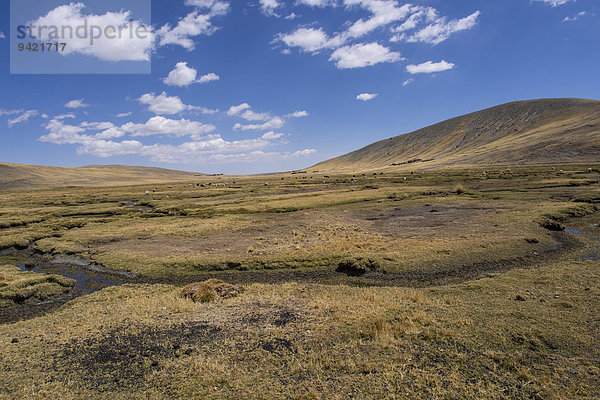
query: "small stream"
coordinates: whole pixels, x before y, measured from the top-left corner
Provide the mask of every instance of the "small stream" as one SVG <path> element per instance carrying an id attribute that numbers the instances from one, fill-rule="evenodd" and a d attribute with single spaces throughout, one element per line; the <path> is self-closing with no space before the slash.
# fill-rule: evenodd
<path id="1" fill-rule="evenodd" d="M 119 286 L 134 281 L 136 275 L 126 272 L 108 270 L 103 266 L 80 257 L 42 254 L 35 251 L 34 246 L 30 246 L 26 249 L 11 248 L 0 251 L 0 265 L 14 265 L 22 271 L 29 271 L 37 273 L 60 275 L 75 280 L 76 284 L 70 292 L 58 298 L 36 304 L 17 305 L 13 307 L 0 309 L 0 323 L 7 323 L 35 317 L 52 311 L 67 302 L 80 296 L 87 295 L 111 286 Z"/>
<path id="2" fill-rule="evenodd" d="M 151 213 L 154 211 L 153 207 L 146 205 L 140 205 L 136 202 L 129 202 L 121 207 L 133 209 L 139 211 L 143 213 Z"/>
<path id="3" fill-rule="evenodd" d="M 16 263 L 16 266 L 22 271 L 29 271 L 39 273 L 60 275 L 75 280 L 76 284 L 74 290 L 83 294 L 90 294 L 107 287 L 114 286 L 119 286 L 125 283 L 124 282 L 116 279 L 106 277 L 92 272 L 73 265 L 51 265 L 35 267 L 27 263 Z"/>
<path id="4" fill-rule="evenodd" d="M 597 250 L 591 252 L 583 255 L 581 259 L 585 261 L 600 261 L 599 255 L 600 253 L 600 242 L 599 240 L 596 246 Z M 579 229 L 573 229 L 566 228 L 564 232 L 588 238 L 600 239 L 600 235 L 589 234 L 583 232 Z M 598 227 L 598 224 L 590 224 L 590 227 Z"/>

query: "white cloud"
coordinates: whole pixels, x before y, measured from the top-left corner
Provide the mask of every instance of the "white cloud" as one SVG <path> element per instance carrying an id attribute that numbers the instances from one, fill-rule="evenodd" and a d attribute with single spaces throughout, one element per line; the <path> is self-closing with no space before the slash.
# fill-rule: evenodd
<path id="1" fill-rule="evenodd" d="M 174 120 L 160 116 L 156 116 L 151 118 L 143 124 L 129 123 L 122 125 L 119 129 L 124 132 L 129 134 L 133 137 L 159 135 L 169 135 L 177 137 L 186 136 L 197 138 L 214 131 L 216 129 L 214 125 L 201 123 L 202 122 L 185 119 Z"/>
<path id="2" fill-rule="evenodd" d="M 277 0 L 261 0 L 259 1 L 261 9 L 264 14 L 269 16 L 276 15 L 274 10 L 281 6 Z"/>
<path id="3" fill-rule="evenodd" d="M 12 115 L 17 114 L 24 112 L 24 110 L 20 109 L 21 110 L 13 109 L 0 109 L 0 116 L 8 115 Z"/>
<path id="4" fill-rule="evenodd" d="M 553 7 L 554 7 L 566 4 L 567 3 L 572 0 L 533 0 L 531 1 L 542 2 Z"/>
<path id="5" fill-rule="evenodd" d="M 0 39 L 5 39 L 5 36 L 3 32 L 1 30 L 0 32 Z"/>
<path id="6" fill-rule="evenodd" d="M 214 81 L 220 80 L 220 78 L 217 74 L 213 73 L 209 73 L 200 77 L 197 81 L 199 83 L 206 83 Z"/>
<path id="7" fill-rule="evenodd" d="M 336 62 L 336 68 L 343 69 L 360 68 L 386 62 L 394 62 L 402 60 L 400 53 L 391 51 L 387 48 L 375 42 L 365 44 L 357 44 L 350 46 L 344 46 L 337 49 L 328 60 Z"/>
<path id="8" fill-rule="evenodd" d="M 63 114 L 55 116 L 53 119 L 57 120 L 61 120 L 69 118 L 69 119 L 73 119 L 77 117 L 74 114 L 70 113 L 67 114 Z"/>
<path id="9" fill-rule="evenodd" d="M 381 27 L 403 19 L 416 7 L 410 4 L 406 4 L 399 7 L 397 1 L 381 0 L 345 0 L 345 4 L 348 6 L 358 5 L 372 13 L 372 17 L 366 20 L 361 19 L 352 24 L 347 30 L 346 35 L 353 38 L 359 38 Z"/>
<path id="10" fill-rule="evenodd" d="M 180 98 L 176 96 L 168 96 L 164 91 L 160 95 L 156 95 L 153 93 L 146 93 L 137 100 L 142 104 L 148 105 L 148 111 L 161 115 L 171 115 L 186 111 L 199 111 L 205 114 L 213 114 L 217 112 L 217 110 L 212 110 L 204 108 L 204 107 L 188 105 L 184 104 Z"/>
<path id="11" fill-rule="evenodd" d="M 243 111 L 251 108 L 251 106 L 250 105 L 246 103 L 243 103 L 237 106 L 231 106 L 228 111 L 227 114 L 230 116 L 238 115 L 239 114 Z"/>
<path id="12" fill-rule="evenodd" d="M 197 71 L 194 69 L 187 66 L 187 62 L 180 62 L 175 65 L 175 67 L 168 75 L 163 81 L 166 84 L 172 86 L 187 86 L 196 81 Z"/>
<path id="13" fill-rule="evenodd" d="M 72 109 L 82 108 L 89 107 L 89 104 L 84 103 L 83 100 L 84 99 L 75 99 L 77 100 L 72 100 L 67 102 L 64 106 L 67 108 Z"/>
<path id="14" fill-rule="evenodd" d="M 115 126 L 113 123 L 109 122 L 82 122 L 79 126 L 87 130 L 106 130 L 114 128 Z"/>
<path id="15" fill-rule="evenodd" d="M 79 126 L 65 124 L 64 122 L 53 118 L 45 127 L 49 133 L 39 138 L 39 140 L 45 142 L 49 142 L 57 144 L 73 144 L 80 143 L 88 137 L 80 134 L 85 132 L 85 129 Z"/>
<path id="16" fill-rule="evenodd" d="M 296 118 L 306 117 L 310 114 L 307 111 L 303 110 L 298 110 L 300 111 L 296 111 L 287 115 L 287 117 Z"/>
<path id="17" fill-rule="evenodd" d="M 163 46 L 171 44 L 181 46 L 190 51 L 195 48 L 195 43 L 192 38 L 197 36 L 204 35 L 208 36 L 213 34 L 218 28 L 212 25 L 211 19 L 228 13 L 230 6 L 228 2 L 222 1 L 198 0 L 187 0 L 186 5 L 197 7 L 195 10 L 179 20 L 176 26 L 172 27 L 168 24 L 161 27 L 156 33 L 158 45 Z"/>
<path id="18" fill-rule="evenodd" d="M 211 73 L 203 76 L 196 80 L 197 74 L 197 70 L 193 68 L 187 66 L 187 62 L 178 62 L 175 67 L 168 75 L 163 81 L 166 85 L 183 87 L 188 86 L 193 83 L 205 83 L 216 80 L 220 80 L 219 76 L 214 73 Z"/>
<path id="19" fill-rule="evenodd" d="M 309 116 L 308 112 L 304 110 L 299 110 L 281 117 L 273 117 L 269 112 L 259 113 L 253 111 L 248 103 L 243 103 L 239 105 L 230 107 L 227 113 L 230 116 L 237 116 L 248 121 L 267 121 L 261 124 L 246 124 L 236 123 L 233 128 L 235 130 L 273 130 L 281 128 L 285 123 L 285 118 L 299 118 Z"/>
<path id="20" fill-rule="evenodd" d="M 296 4 L 301 5 L 305 5 L 313 7 L 324 7 L 328 6 L 333 5 L 335 4 L 335 0 L 296 0 Z"/>
<path id="21" fill-rule="evenodd" d="M 282 139 L 284 135 L 271 130 L 255 138 L 231 141 L 226 140 L 218 134 L 211 133 L 215 127 L 200 122 L 182 119 L 174 120 L 157 116 L 142 124 L 128 123 L 117 127 L 109 122 L 84 122 L 79 125 L 70 125 L 52 118 L 45 126 L 47 134 L 40 137 L 39 141 L 63 145 L 67 144 L 78 145 L 77 154 L 105 158 L 123 155 L 133 155 L 150 158 L 154 162 L 176 163 L 186 162 L 228 162 L 255 161 L 261 159 L 287 159 L 306 156 L 314 153 L 315 149 L 307 149 L 294 152 L 267 152 L 263 150 L 267 147 L 284 143 Z M 191 139 L 179 144 L 165 144 L 161 143 L 145 144 L 139 139 L 128 138 L 121 141 L 114 140 L 126 135 L 138 138 L 146 138 L 156 135 L 168 135 L 176 137 L 187 136 Z M 102 132 L 102 127 L 109 127 Z M 91 132 L 101 129 L 98 133 Z"/>
<path id="22" fill-rule="evenodd" d="M 438 18 L 433 24 L 430 24 L 411 35 L 402 34 L 392 38 L 392 41 L 396 41 L 403 40 L 411 43 L 420 42 L 436 45 L 446 40 L 454 33 L 461 31 L 468 30 L 474 27 L 477 23 L 480 11 L 477 11 L 472 14 L 464 18 L 457 20 L 446 21 L 445 17 Z"/>
<path id="23" fill-rule="evenodd" d="M 246 125 L 238 123 L 234 125 L 233 130 L 272 130 L 281 128 L 284 124 L 284 120 L 279 117 L 274 117 L 274 118 L 262 124 L 248 124 Z"/>
<path id="24" fill-rule="evenodd" d="M 357 94 L 356 99 L 364 102 L 369 101 L 376 98 L 378 95 L 379 94 L 362 93 L 358 95 Z"/>
<path id="25" fill-rule="evenodd" d="M 572 16 L 568 16 L 563 19 L 563 22 L 572 22 L 576 21 L 581 17 L 585 16 L 586 15 L 586 11 L 582 11 Z"/>
<path id="26" fill-rule="evenodd" d="M 30 118 L 35 116 L 39 114 L 40 113 L 36 110 L 27 110 L 29 111 L 24 111 L 22 114 L 17 117 L 13 119 L 8 120 L 8 126 L 11 127 L 14 125 L 19 123 L 28 121 Z"/>
<path id="27" fill-rule="evenodd" d="M 270 131 L 266 133 L 265 133 L 260 137 L 263 139 L 273 140 L 276 139 L 280 138 L 284 135 L 281 133 L 275 133 L 274 131 Z"/>
<path id="28" fill-rule="evenodd" d="M 134 140 L 127 140 L 119 142 L 109 141 L 111 140 L 96 139 L 82 142 L 80 147 L 78 148 L 77 153 L 79 155 L 92 155 L 101 158 L 108 158 L 121 155 L 127 155 L 139 153 L 146 147 L 141 142 Z"/>
<path id="29" fill-rule="evenodd" d="M 252 109 L 248 109 L 239 116 L 249 121 L 264 121 L 270 119 L 271 117 L 269 113 L 257 113 L 251 110 Z"/>
<path id="30" fill-rule="evenodd" d="M 289 47 L 298 47 L 307 52 L 316 52 L 325 48 L 335 48 L 341 44 L 340 40 L 335 38 L 329 38 L 325 32 L 320 28 L 317 29 L 313 28 L 300 28 L 289 34 L 282 34 L 278 35 L 277 39 L 285 43 Z"/>
<path id="31" fill-rule="evenodd" d="M 298 28 L 290 33 L 279 33 L 272 42 L 283 42 L 287 47 L 280 52 L 288 55 L 291 48 L 296 47 L 305 52 L 315 54 L 321 51 L 332 50 L 330 61 L 335 62 L 338 68 L 354 68 L 370 66 L 382 62 L 393 62 L 401 60 L 399 52 L 380 45 L 376 42 L 368 43 L 355 43 L 359 39 L 378 31 L 385 33 L 393 44 L 401 41 L 410 42 L 420 42 L 436 45 L 450 38 L 454 33 L 470 29 L 475 26 L 481 13 L 477 11 L 466 17 L 452 20 L 439 14 L 434 7 L 404 3 L 394 0 L 296 0 L 294 4 L 315 7 L 337 6 L 342 4 L 348 12 L 358 10 L 369 12 L 368 16 L 345 24 L 341 32 L 330 35 L 321 27 L 307 26 Z"/>
<path id="32" fill-rule="evenodd" d="M 152 27 L 141 22 L 133 19 L 130 11 L 122 10 L 118 12 L 110 12 L 100 15 L 81 13 L 86 6 L 82 3 L 72 3 L 59 6 L 31 23 L 37 27 L 34 31 L 34 36 L 41 40 L 67 43 L 66 48 L 60 54 L 65 55 L 76 53 L 92 56 L 104 61 L 149 61 L 153 40 Z M 63 37 L 63 27 L 71 27 L 74 32 L 77 27 L 84 25 L 84 21 L 90 26 L 89 35 L 83 38 L 75 34 L 71 35 L 69 29 L 64 28 L 65 37 Z M 98 31 L 92 31 L 92 26 L 97 27 Z M 99 38 L 93 40 L 91 36 Z"/>
<path id="33" fill-rule="evenodd" d="M 401 84 L 405 87 L 409 85 L 413 82 L 415 81 L 413 80 L 415 79 L 412 78 L 408 79 Z"/>
<path id="34" fill-rule="evenodd" d="M 456 65 L 443 60 L 437 63 L 433 63 L 432 61 L 428 61 L 424 63 L 416 65 L 411 64 L 406 67 L 407 71 L 411 74 L 426 73 L 431 73 L 440 72 L 453 69 Z"/>
<path id="35" fill-rule="evenodd" d="M 133 114 L 132 113 L 131 111 L 129 112 L 121 113 L 116 115 L 116 117 L 121 118 L 127 117 Z"/>
<path id="36" fill-rule="evenodd" d="M 292 155 L 294 157 L 299 157 L 311 155 L 317 152 L 317 150 L 313 149 L 305 149 L 303 150 L 294 152 Z"/>

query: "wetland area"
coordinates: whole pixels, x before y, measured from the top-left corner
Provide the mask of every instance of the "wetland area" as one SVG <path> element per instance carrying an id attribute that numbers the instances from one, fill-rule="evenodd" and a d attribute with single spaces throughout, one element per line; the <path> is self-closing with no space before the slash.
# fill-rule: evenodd
<path id="1" fill-rule="evenodd" d="M 45 189 L 16 189 L 0 191 L 0 323 L 2 354 L 0 361 L 0 398 L 186 398 L 248 398 L 262 392 L 266 398 L 362 398 L 390 392 L 399 398 L 445 397 L 476 398 L 586 398 L 599 396 L 600 284 L 598 253 L 600 246 L 600 177 L 598 166 L 551 166 L 336 175 L 315 173 L 238 177 L 197 177 L 194 181 L 155 185 Z M 209 297 L 185 297 L 186 284 L 209 281 Z"/>

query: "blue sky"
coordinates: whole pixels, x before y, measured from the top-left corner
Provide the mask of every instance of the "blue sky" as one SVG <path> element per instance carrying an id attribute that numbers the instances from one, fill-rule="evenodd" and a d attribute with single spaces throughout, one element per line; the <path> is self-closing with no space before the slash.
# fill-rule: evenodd
<path id="1" fill-rule="evenodd" d="M 375 141 L 411 131 L 442 120 L 509 101 L 547 97 L 575 97 L 599 99 L 600 4 L 595 0 L 455 0 L 416 0 L 410 3 L 397 0 L 235 0 L 153 0 L 151 22 L 145 6 L 150 0 L 65 2 L 56 0 L 36 0 L 28 5 L 28 21 L 70 24 L 85 18 L 101 25 L 114 21 L 132 21 L 149 29 L 150 38 L 133 42 L 103 40 L 91 46 L 84 42 L 68 41 L 66 54 L 22 54 L 15 72 L 43 72 L 11 74 L 10 63 L 18 43 L 8 1 L 1 3 L 0 33 L 0 161 L 61 166 L 100 164 L 144 165 L 212 173 L 255 173 L 298 169 L 359 148 Z M 51 75 L 53 64 L 62 62 L 69 73 Z"/>

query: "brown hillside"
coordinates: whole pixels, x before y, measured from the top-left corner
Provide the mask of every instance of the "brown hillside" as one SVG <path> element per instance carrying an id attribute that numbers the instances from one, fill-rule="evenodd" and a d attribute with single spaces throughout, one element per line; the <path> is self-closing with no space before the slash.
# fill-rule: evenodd
<path id="1" fill-rule="evenodd" d="M 371 170 L 410 168 L 419 169 L 497 165 L 527 165 L 600 161 L 600 101 L 580 99 L 543 99 L 509 103 L 448 120 L 413 132 L 377 142 L 353 152 L 318 164 L 310 169 L 322 171 L 352 172 Z"/>
<path id="2" fill-rule="evenodd" d="M 121 166 L 90 166 L 75 168 L 68 168 L 45 166 L 13 164 L 9 163 L 0 163 L 0 189 L 39 187 L 92 186 L 106 186 L 129 185 L 151 183 L 171 182 L 181 180 L 191 180 L 199 174 L 158 168 Z"/>

